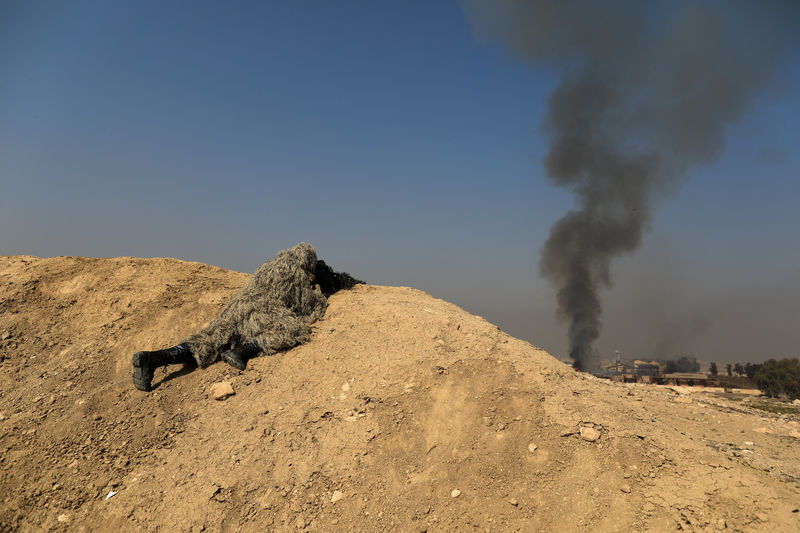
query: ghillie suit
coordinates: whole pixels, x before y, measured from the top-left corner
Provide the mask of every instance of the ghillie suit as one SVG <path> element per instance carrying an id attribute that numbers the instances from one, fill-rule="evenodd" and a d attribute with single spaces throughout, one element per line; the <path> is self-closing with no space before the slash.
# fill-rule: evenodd
<path id="1" fill-rule="evenodd" d="M 245 370 L 247 359 L 260 353 L 269 354 L 288 349 L 309 340 L 311 332 L 310 325 L 323 316 L 327 306 L 327 297 L 341 289 L 348 289 L 361 282 L 344 273 L 334 272 L 323 260 L 317 260 L 315 248 L 308 243 L 302 243 L 281 252 L 276 257 L 260 266 L 246 285 L 235 294 L 212 322 L 174 347 L 151 352 L 137 352 L 133 357 L 133 383 L 139 390 L 150 391 L 154 369 L 163 365 L 196 361 L 200 367 L 206 367 L 220 358 L 240 370 Z"/>

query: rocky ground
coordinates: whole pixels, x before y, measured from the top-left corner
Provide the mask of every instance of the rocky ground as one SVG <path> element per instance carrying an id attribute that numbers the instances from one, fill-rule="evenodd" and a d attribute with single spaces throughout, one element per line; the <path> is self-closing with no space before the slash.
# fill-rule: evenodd
<path id="1" fill-rule="evenodd" d="M 243 373 L 221 363 L 204 370 L 174 366 L 156 374 L 157 389 L 146 394 L 132 388 L 130 358 L 135 350 L 167 347 L 205 324 L 249 276 L 201 264 L 167 259 L 0 257 L 0 531 L 591 531 L 800 531 L 800 422 L 795 412 L 769 412 L 732 397 L 645 386 L 621 386 L 574 372 L 545 352 L 448 303 L 411 288 L 364 286 L 332 296 L 327 314 L 315 326 L 312 342 L 285 353 L 254 359 Z M 213 385 L 227 380 L 235 393 L 216 401 Z"/>

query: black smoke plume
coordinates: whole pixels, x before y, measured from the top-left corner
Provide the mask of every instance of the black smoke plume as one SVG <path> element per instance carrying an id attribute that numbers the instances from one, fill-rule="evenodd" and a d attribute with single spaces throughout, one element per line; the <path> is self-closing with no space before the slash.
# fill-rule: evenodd
<path id="1" fill-rule="evenodd" d="M 556 70 L 562 79 L 550 98 L 544 129 L 551 142 L 544 163 L 552 183 L 573 190 L 577 207 L 555 223 L 541 254 L 540 271 L 558 290 L 559 315 L 567 321 L 570 350 L 576 368 L 587 368 L 592 362 L 592 344 L 600 336 L 602 307 L 599 289 L 612 287 L 610 267 L 613 258 L 637 249 L 651 221 L 653 202 L 676 187 L 690 166 L 713 161 L 722 153 L 725 127 L 740 116 L 772 77 L 783 52 L 797 43 L 793 35 L 800 32 L 799 1 L 676 0 L 652 1 L 632 0 L 464 0 L 468 15 L 482 37 L 499 40 L 522 58 Z"/>

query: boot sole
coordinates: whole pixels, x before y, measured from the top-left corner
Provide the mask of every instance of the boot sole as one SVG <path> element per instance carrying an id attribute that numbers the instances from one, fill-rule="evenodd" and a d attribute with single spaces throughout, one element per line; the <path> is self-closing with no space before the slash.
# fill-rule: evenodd
<path id="1" fill-rule="evenodd" d="M 135 388 L 141 391 L 148 392 L 152 389 L 152 369 L 150 373 L 151 375 L 149 381 L 145 375 L 145 366 L 143 363 L 142 359 L 145 355 L 145 352 L 137 352 L 133 355 L 132 362 L 134 369 L 132 378 Z"/>
<path id="2" fill-rule="evenodd" d="M 142 366 L 142 358 L 145 354 L 145 352 L 141 351 L 140 352 L 136 352 L 133 356 L 132 361 L 132 366 L 139 368 L 143 367 Z"/>

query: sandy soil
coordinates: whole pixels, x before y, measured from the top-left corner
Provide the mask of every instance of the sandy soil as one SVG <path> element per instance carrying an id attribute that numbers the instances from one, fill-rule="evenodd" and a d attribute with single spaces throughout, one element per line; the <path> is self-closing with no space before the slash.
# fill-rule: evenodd
<path id="1" fill-rule="evenodd" d="M 244 373 L 220 363 L 204 370 L 174 366 L 156 375 L 157 389 L 145 394 L 132 388 L 130 359 L 134 350 L 165 348 L 206 323 L 248 276 L 205 265 L 169 259 L 34 257 L 0 256 L 0 531 L 590 531 L 670 531 L 675 530 L 800 531 L 800 425 L 796 416 L 759 411 L 724 397 L 610 383 L 578 374 L 543 351 L 446 302 L 410 288 L 363 286 L 334 296 L 310 343 L 282 354 L 254 359 Z M 237 394 L 221 402 L 210 398 L 211 384 L 229 380 Z M 599 440 L 589 441 L 581 437 L 581 427 L 599 430 Z"/>

